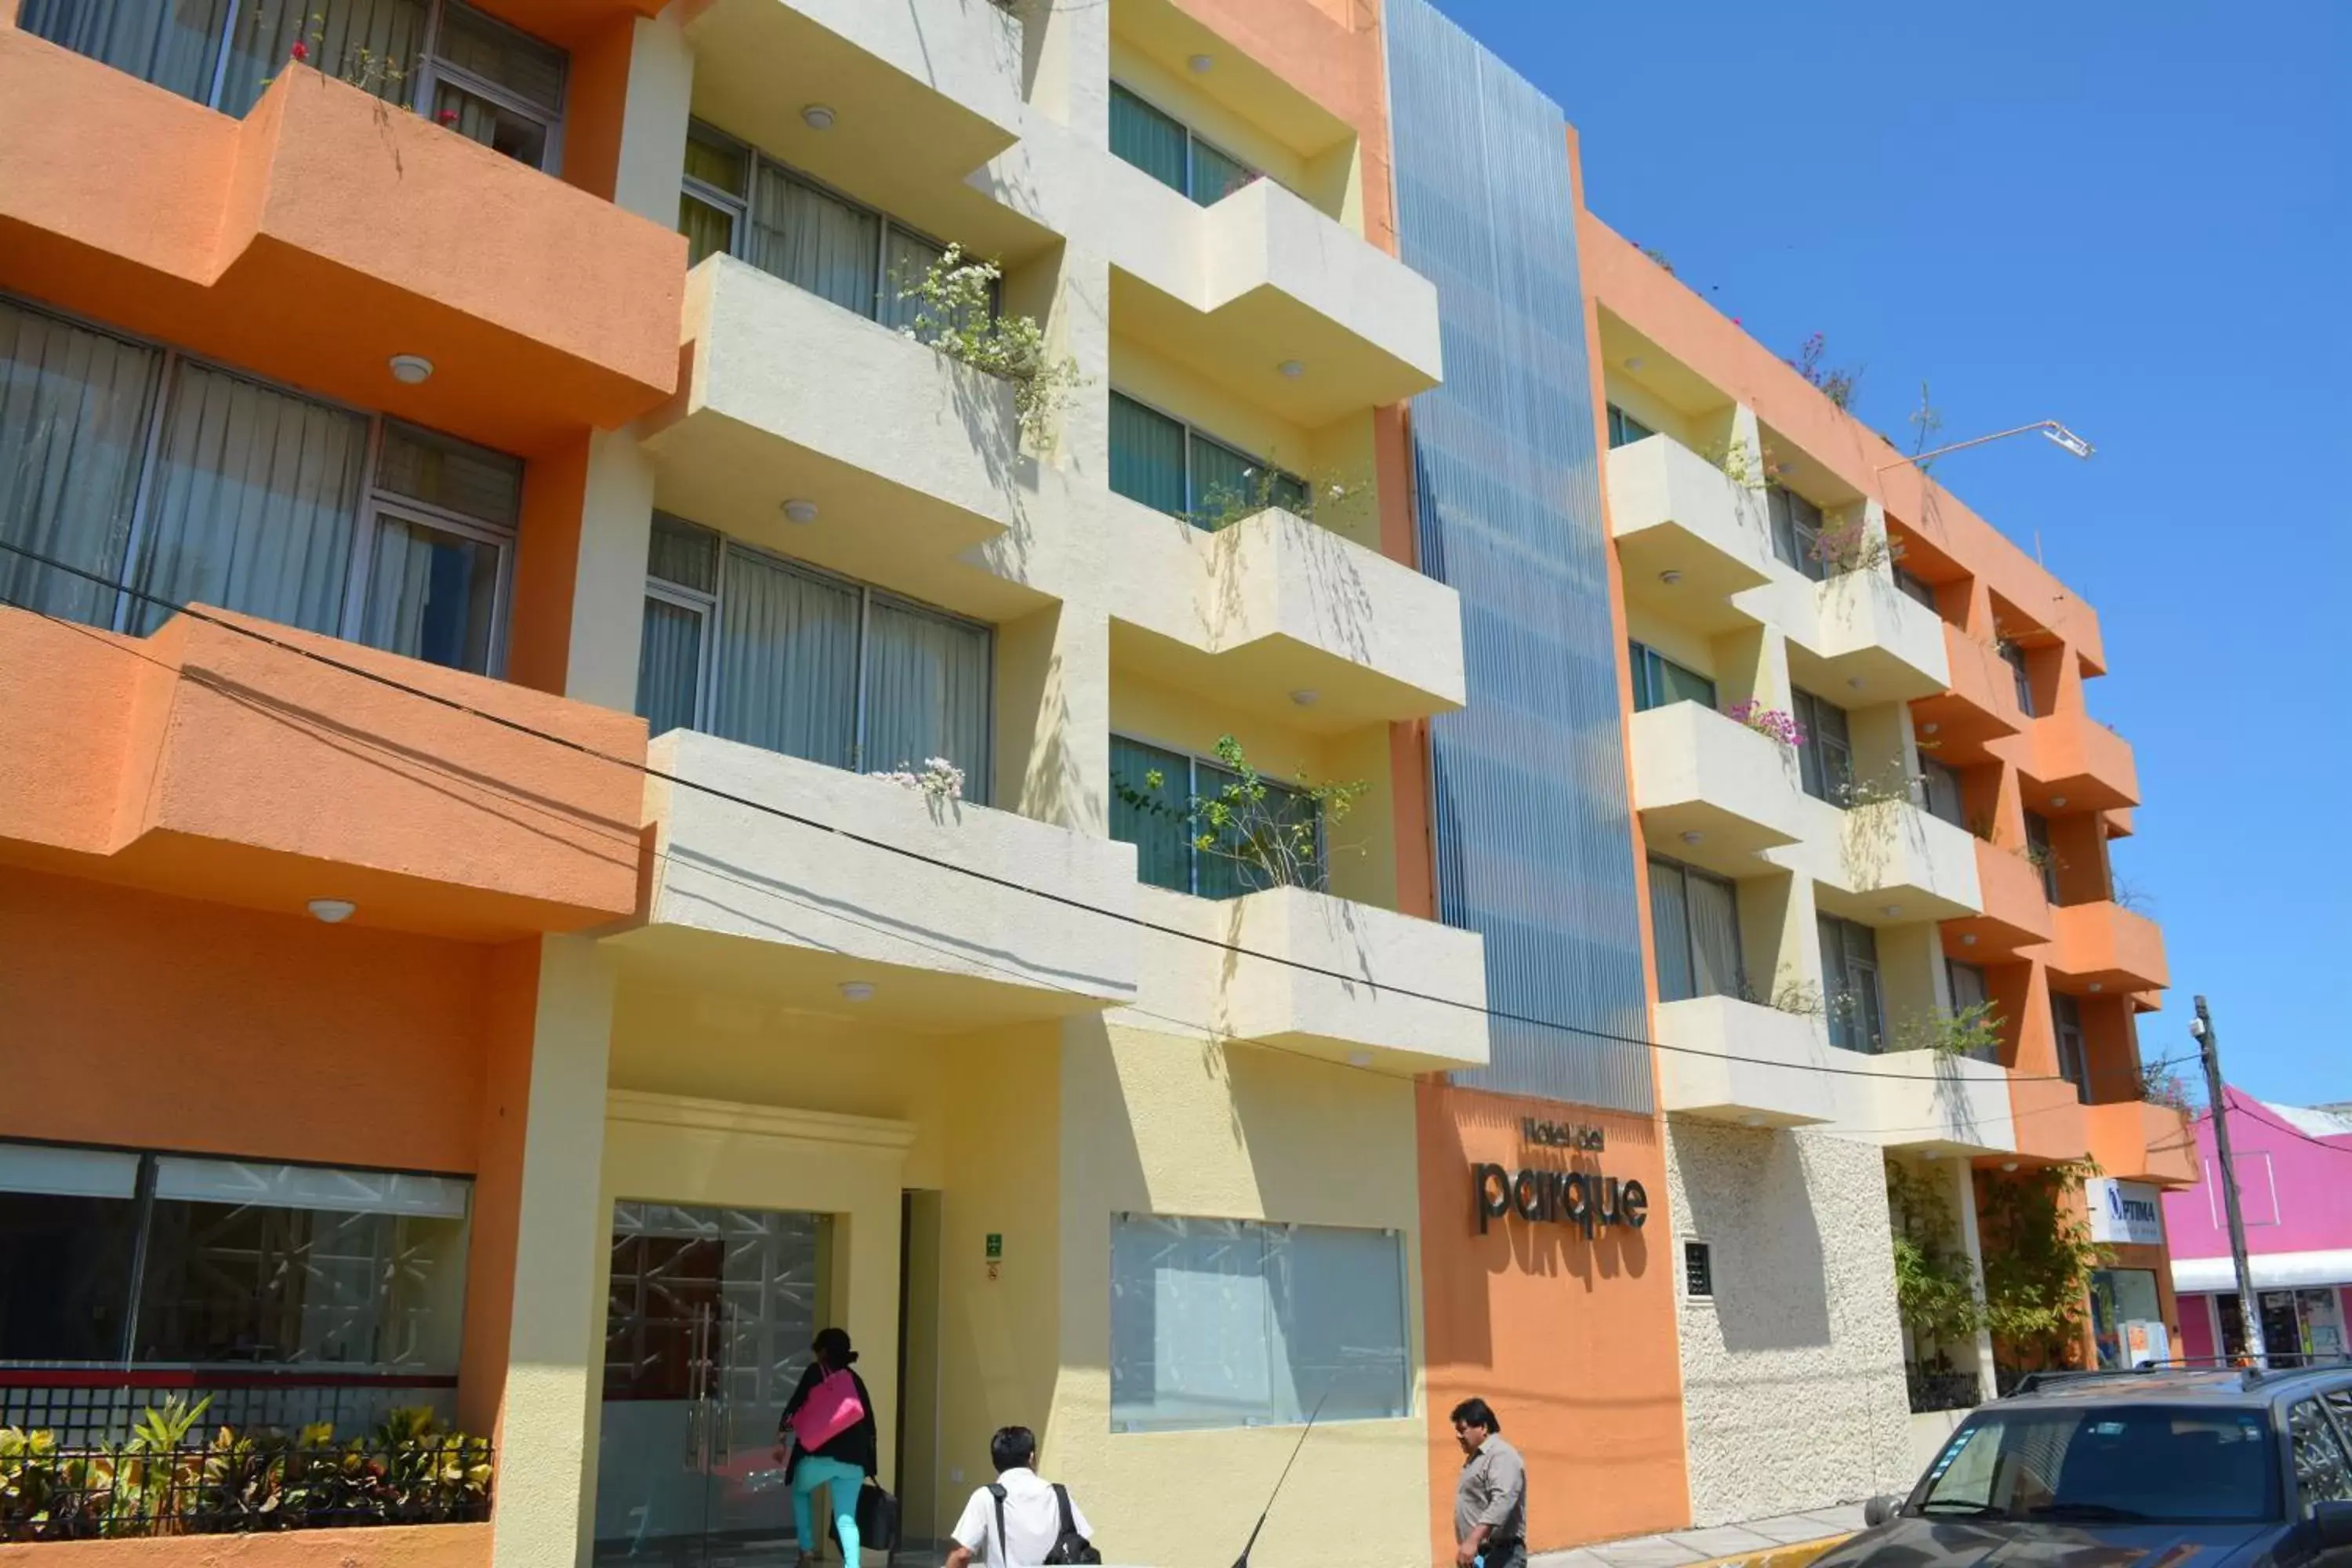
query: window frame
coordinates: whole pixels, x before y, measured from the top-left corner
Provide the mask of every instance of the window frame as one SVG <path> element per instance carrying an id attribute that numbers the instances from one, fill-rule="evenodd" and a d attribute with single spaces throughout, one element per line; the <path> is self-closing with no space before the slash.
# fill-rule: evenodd
<path id="1" fill-rule="evenodd" d="M 1637 639 L 1628 639 L 1634 712 L 1646 711 L 1684 702 L 1701 702 L 1699 699 L 1688 697 L 1664 699 L 1660 677 L 1664 668 L 1669 668 L 1706 687 L 1707 694 L 1701 705 L 1714 710 L 1719 704 L 1719 689 L 1715 679 L 1660 652 L 1653 646 Z"/>
<path id="2" fill-rule="evenodd" d="M 2046 902 L 2055 907 L 2060 902 L 2055 854 L 2051 837 L 2048 818 L 2027 807 L 2022 812 L 2023 831 L 2028 851 L 2039 851 L 2038 864 L 2029 859 L 2042 885 Z"/>
<path id="3" fill-rule="evenodd" d="M 1851 713 L 1844 706 L 1792 684 L 1790 690 L 1791 714 L 1802 728 L 1805 742 L 1798 747 L 1801 787 L 1805 794 L 1842 810 L 1848 808 L 1853 780 L 1853 754 L 1851 735 Z M 1820 714 L 1823 708 L 1836 711 L 1844 739 L 1829 743 Z M 1833 752 L 1843 758 L 1843 778 L 1832 784 L 1826 768 L 1825 752 Z"/>
<path id="4" fill-rule="evenodd" d="M 728 212 L 730 217 L 730 245 L 724 254 L 779 281 L 843 309 L 838 303 L 758 266 L 748 255 L 749 238 L 762 169 L 772 169 L 877 220 L 872 308 L 852 313 L 896 333 L 882 319 L 891 241 L 895 233 L 942 252 L 961 244 L 941 239 L 835 185 L 698 117 L 688 118 L 688 141 L 700 134 L 714 143 L 724 143 L 740 152 L 745 157 L 745 189 L 739 196 L 680 171 L 680 195 Z M 991 319 L 1002 311 L 1002 278 L 990 288 Z"/>
<path id="5" fill-rule="evenodd" d="M 1718 1298 L 1711 1241 L 1697 1236 L 1685 1234 L 1682 1238 L 1683 1259 L 1680 1273 L 1681 1297 L 1686 1301 L 1713 1305 Z M 1695 1262 L 1705 1281 L 1705 1289 L 1693 1289 L 1693 1266 Z"/>
<path id="6" fill-rule="evenodd" d="M 1617 404 L 1611 402 L 1606 405 L 1608 447 L 1612 450 L 1648 438 L 1659 433 L 1628 413 Z M 1639 430 L 1639 436 L 1629 433 Z"/>
<path id="7" fill-rule="evenodd" d="M 1829 984 L 1830 956 L 1824 942 L 1822 957 L 1825 1008 L 1832 1046 L 1866 1055 L 1883 1054 L 1885 1048 L 1885 1014 L 1882 965 L 1875 953 L 1875 930 L 1844 917 L 1816 911 L 1817 937 L 1826 937 L 1833 930 L 1837 936 L 1837 969 L 1844 984 L 1834 987 Z M 1858 972 L 1866 982 L 1870 1016 L 1876 1020 L 1876 1027 L 1859 1045 L 1840 1040 L 1839 996 L 1864 991 L 1855 984 Z M 1870 931 L 1873 949 L 1871 958 L 1859 958 L 1848 936 L 1852 931 Z M 1863 1008 L 1858 1001 L 1844 1026 L 1848 1030 L 1859 1030 L 1864 1026 Z"/>
<path id="8" fill-rule="evenodd" d="M 719 657 L 726 613 L 726 558 L 730 552 L 755 558 L 858 594 L 857 650 L 851 766 L 846 771 L 862 776 L 873 771 L 866 757 L 872 613 L 877 599 L 889 606 L 987 634 L 987 686 L 991 695 L 983 731 L 984 756 L 966 770 L 966 803 L 985 806 L 991 804 L 998 744 L 995 693 L 998 626 L 778 552 L 757 546 L 666 510 L 660 515 L 676 524 L 709 535 L 715 540 L 713 590 L 708 593 L 653 574 L 649 559 L 644 574 L 645 596 L 700 612 L 702 618 L 694 708 L 696 733 L 715 734 L 709 727 L 725 676 Z"/>
<path id="9" fill-rule="evenodd" d="M 1184 117 L 1170 112 L 1146 94 L 1138 91 L 1113 76 L 1108 82 L 1114 95 L 1123 93 L 1185 133 L 1184 184 L 1181 189 L 1167 185 L 1149 170 L 1113 153 L 1113 158 L 1170 189 L 1176 189 L 1185 199 L 1205 209 L 1217 204 L 1200 200 L 1197 189 L 1196 144 L 1207 146 L 1213 153 L 1248 172 L 1253 177 L 1223 194 L 1229 195 L 1256 181 L 1271 177 L 1253 161 L 1234 154 L 1213 139 L 1201 135 Z"/>
<path id="10" fill-rule="evenodd" d="M 134 586 L 139 561 L 152 530 L 161 451 L 174 388 L 184 366 L 191 365 L 283 396 L 367 421 L 359 480 L 354 492 L 349 551 L 333 630 L 317 633 L 361 647 L 374 647 L 363 638 L 379 520 L 387 515 L 475 539 L 499 549 L 488 660 L 480 672 L 419 658 L 419 662 L 504 680 L 513 582 L 521 521 L 520 488 L 529 476 L 529 459 L 376 410 L 345 403 L 147 337 L 0 290 L 0 304 L 157 354 L 145 419 L 139 439 L 139 471 L 122 549 L 111 577 L 113 605 L 102 629 L 134 637 L 141 606 L 148 602 Z M 517 521 L 509 527 L 384 489 L 378 482 L 383 436 L 391 425 L 400 425 L 519 465 Z"/>
<path id="11" fill-rule="evenodd" d="M 2030 719 L 2039 717 L 2035 702 L 2026 649 L 2013 641 L 2004 638 L 1997 641 L 1995 650 L 1999 658 L 2012 669 L 2014 693 L 2022 715 Z"/>
<path id="12" fill-rule="evenodd" d="M 1748 994 L 1744 947 L 1739 928 L 1738 881 L 1654 851 L 1647 852 L 1645 875 L 1653 879 L 1663 870 L 1680 876 L 1684 885 L 1682 903 L 1684 959 L 1695 987 L 1689 996 L 1665 996 L 1661 974 L 1660 1003 L 1696 1000 L 1717 995 L 1739 998 Z M 1730 895 L 1733 915 L 1732 988 L 1726 991 L 1707 991 L 1696 989 L 1700 969 L 1696 923 L 1692 919 L 1688 886 L 1693 877 L 1719 886 Z M 1653 945 L 1662 939 L 1653 920 Z"/>
<path id="13" fill-rule="evenodd" d="M 1966 793 L 1961 771 L 1937 758 L 1921 755 L 1920 803 L 1928 814 L 1955 826 L 1966 827 Z M 1938 781 L 1947 783 L 1956 816 L 1948 816 L 1936 809 Z"/>
<path id="14" fill-rule="evenodd" d="M 1179 426 L 1184 433 L 1186 512 L 1182 514 L 1161 513 L 1197 526 L 1202 500 L 1195 476 L 1193 443 L 1196 438 L 1224 449 L 1255 468 L 1297 485 L 1306 497 L 1307 510 L 1293 514 L 1311 522 L 1315 494 L 1309 480 L 1268 458 L 1255 454 L 1249 447 L 1217 436 L 1194 422 L 1112 384 L 1108 394 Z M 1148 502 L 1134 502 L 1151 510 Z"/>
<path id="15" fill-rule="evenodd" d="M 2087 1032 L 2082 1019 L 2080 1001 L 2069 994 L 2052 989 L 2051 1006 L 2054 1052 L 2060 1077 L 2075 1088 L 2079 1102 L 2090 1103 Z"/>
<path id="16" fill-rule="evenodd" d="M 1766 485 L 1768 533 L 1774 557 L 1811 583 L 1826 583 L 1831 575 L 1828 563 L 1816 556 L 1812 551 L 1826 525 L 1826 510 L 1800 493 L 1774 481 Z M 1801 503 L 1811 512 L 1811 521 L 1801 523 L 1790 503 Z M 1787 533 L 1786 554 L 1783 551 L 1783 531 Z"/>
<path id="17" fill-rule="evenodd" d="M 1204 766 L 1224 773 L 1231 772 L 1217 759 L 1202 755 L 1189 745 L 1159 739 L 1143 732 L 1113 725 L 1109 731 L 1110 739 L 1179 755 L 1186 759 L 1187 770 L 1182 794 L 1186 801 L 1201 796 L 1200 770 Z M 1314 858 L 1318 873 L 1318 886 L 1306 890 L 1328 893 L 1330 869 L 1328 836 L 1328 818 L 1319 804 L 1315 806 L 1315 839 Z M 1202 852 L 1187 836 L 1186 846 L 1187 887 L 1181 889 L 1161 888 L 1163 891 L 1181 892 L 1189 897 L 1209 898 L 1201 892 L 1200 867 Z M 1305 786 L 1258 769 L 1259 779 L 1272 786 L 1311 800 L 1311 791 Z M 1144 886 L 1161 887 L 1158 882 L 1141 882 Z"/>

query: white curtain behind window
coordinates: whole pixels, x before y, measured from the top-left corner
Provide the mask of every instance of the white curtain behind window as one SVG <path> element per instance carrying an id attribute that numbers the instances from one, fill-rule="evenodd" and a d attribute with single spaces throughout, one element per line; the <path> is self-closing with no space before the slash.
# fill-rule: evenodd
<path id="1" fill-rule="evenodd" d="M 163 599 L 217 605 L 320 633 L 338 631 L 367 436 L 365 418 L 184 362 L 174 377 L 134 585 Z M 143 633 L 163 623 L 170 612 L 145 603 L 135 610 L 132 625 Z"/>
<path id="2" fill-rule="evenodd" d="M 723 737 L 838 767 L 851 767 L 855 736 L 859 597 L 856 590 L 731 548 L 724 562 L 719 681 L 712 730 Z"/>
<path id="3" fill-rule="evenodd" d="M 799 287 L 869 318 L 877 315 L 879 221 L 874 215 L 856 209 L 772 166 L 761 165 L 757 180 L 749 258 L 753 264 Z"/>
<path id="4" fill-rule="evenodd" d="M 1738 995 L 1740 988 L 1740 948 L 1735 885 L 1692 872 L 1685 879 L 1691 926 L 1694 994 L 1699 995 Z"/>
<path id="5" fill-rule="evenodd" d="M 0 540 L 111 582 L 121 576 L 160 356 L 157 353 L 0 301 Z M 0 549 L 0 599 L 16 606 L 93 624 L 110 625 L 117 595 L 100 584 Z"/>
<path id="6" fill-rule="evenodd" d="M 1659 998 L 1663 1001 L 1685 1000 L 1696 995 L 1689 947 L 1689 920 L 1684 877 L 1680 867 L 1654 861 L 1649 866 L 1654 944 L 1657 964 Z"/>
<path id="7" fill-rule="evenodd" d="M 645 601 L 636 711 L 648 721 L 649 733 L 657 736 L 672 730 L 694 727 L 700 680 L 704 612 L 648 595 Z"/>
<path id="8" fill-rule="evenodd" d="M 990 697 L 990 632 L 877 597 L 871 607 L 866 658 L 865 747 L 860 765 L 867 771 L 892 769 L 905 763 L 918 769 L 931 756 L 945 756 L 966 772 L 966 798 L 986 800 Z"/>
<path id="9" fill-rule="evenodd" d="M 29 0 L 16 24 L 21 29 L 201 103 L 209 98 L 228 0 Z"/>
<path id="10" fill-rule="evenodd" d="M 388 516 L 379 519 L 368 574 L 367 608 L 362 639 L 371 646 L 475 674 L 489 673 L 499 552 L 496 544 L 416 521 Z"/>

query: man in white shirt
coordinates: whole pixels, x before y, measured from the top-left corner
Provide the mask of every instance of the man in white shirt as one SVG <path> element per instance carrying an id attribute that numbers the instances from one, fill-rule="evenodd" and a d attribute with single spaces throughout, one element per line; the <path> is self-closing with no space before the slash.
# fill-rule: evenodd
<path id="1" fill-rule="evenodd" d="M 1062 1532 L 1061 1501 L 1055 1488 L 1034 1473 L 1036 1438 L 1026 1427 L 1010 1426 L 998 1431 L 991 1441 L 991 1456 L 1003 1496 L 1000 1539 L 998 1501 L 992 1488 L 984 1486 L 974 1490 L 953 1531 L 955 1545 L 947 1558 L 946 1568 L 969 1568 L 977 1563 L 1000 1568 L 1033 1568 L 1046 1562 Z M 1073 1500 L 1069 1506 L 1071 1524 L 1079 1536 L 1091 1540 L 1092 1528 Z"/>

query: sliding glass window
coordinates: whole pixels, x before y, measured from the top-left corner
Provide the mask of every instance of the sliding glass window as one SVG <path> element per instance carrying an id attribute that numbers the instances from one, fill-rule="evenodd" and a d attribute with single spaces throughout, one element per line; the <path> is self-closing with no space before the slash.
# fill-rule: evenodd
<path id="1" fill-rule="evenodd" d="M 1608 445 L 1612 448 L 1635 443 L 1654 434 L 1652 429 L 1628 415 L 1615 404 L 1607 405 Z"/>
<path id="2" fill-rule="evenodd" d="M 1798 749 L 1801 786 L 1808 795 L 1842 807 L 1849 804 L 1853 789 L 1853 758 L 1847 711 L 1834 703 L 1801 689 L 1792 689 L 1792 713 L 1806 738 Z"/>
<path id="3" fill-rule="evenodd" d="M 1162 111 L 1123 86 L 1111 84 L 1110 149 L 1115 155 L 1205 207 L 1260 177 L 1258 171 L 1193 133 L 1182 121 Z"/>
<path id="4" fill-rule="evenodd" d="M 1712 709 L 1717 705 L 1717 688 L 1711 679 L 1674 661 L 1637 640 L 1629 644 L 1635 711 L 1642 711 L 1687 700 Z"/>
<path id="5" fill-rule="evenodd" d="M 689 240 L 689 267 L 714 254 L 729 254 L 857 314 L 900 331 L 912 328 L 919 304 L 912 291 L 946 253 L 947 247 L 776 162 L 756 149 L 698 121 L 689 126 L 679 210 L 678 230 Z"/>
<path id="6" fill-rule="evenodd" d="M 1202 433 L 1183 422 L 1116 391 L 1110 395 L 1110 484 L 1118 494 L 1212 531 L 1270 507 L 1311 517 L 1312 489 L 1306 480 Z"/>
<path id="7" fill-rule="evenodd" d="M 503 662 L 505 605 L 520 514 L 522 462 L 421 428 L 342 408 L 162 348 L 116 337 L 0 298 L 0 601 L 51 615 L 144 636 L 186 602 L 212 605 L 477 673 L 498 674 Z"/>
<path id="8" fill-rule="evenodd" d="M 1868 926 L 1822 914 L 1816 917 L 1823 967 L 1823 998 L 1832 1044 L 1846 1049 L 1874 1053 L 1884 1049 L 1884 1014 L 1874 932 Z"/>
<path id="9" fill-rule="evenodd" d="M 1823 525 L 1822 512 L 1816 504 L 1775 484 L 1767 490 L 1770 541 L 1776 558 L 1813 581 L 1825 581 L 1829 573 L 1816 548 Z"/>
<path id="10" fill-rule="evenodd" d="M 1652 856 L 1648 867 L 1660 1001 L 1676 1001 L 1708 995 L 1741 996 L 1746 993 L 1740 953 L 1737 890 L 1735 883 L 1663 857 Z"/>
<path id="11" fill-rule="evenodd" d="M 1189 809 L 1195 801 L 1221 799 L 1221 791 L 1239 782 L 1239 775 L 1207 759 L 1116 734 L 1111 737 L 1111 837 L 1137 846 L 1139 879 L 1147 884 L 1212 899 L 1229 899 L 1273 886 L 1273 879 L 1248 852 L 1239 826 L 1220 830 L 1204 847 Z M 1328 884 L 1328 867 L 1318 805 L 1310 793 L 1260 777 L 1267 796 L 1255 809 L 1265 826 L 1277 832 L 1302 826 L 1309 829 L 1313 847 L 1307 868 L 1308 886 L 1319 889 Z"/>
<path id="12" fill-rule="evenodd" d="M 992 629 L 720 538 L 691 523 L 656 513 L 649 553 L 636 708 L 655 734 L 686 727 L 836 767 L 871 772 L 921 767 L 929 757 L 945 757 L 965 772 L 967 798 L 984 803 L 989 796 L 992 691 Z"/>
<path id="13" fill-rule="evenodd" d="M 235 117 L 244 117 L 300 46 L 310 64 L 391 103 L 429 113 L 456 132 L 527 164 L 553 173 L 559 168 L 568 55 L 457 0 L 25 0 L 19 28 Z"/>

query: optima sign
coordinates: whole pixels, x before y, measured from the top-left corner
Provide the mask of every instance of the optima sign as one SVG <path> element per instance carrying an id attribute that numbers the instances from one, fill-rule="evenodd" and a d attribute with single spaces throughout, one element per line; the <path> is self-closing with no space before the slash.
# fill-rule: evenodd
<path id="1" fill-rule="evenodd" d="M 1496 1163 L 1474 1163 L 1470 1167 L 1477 1233 L 1487 1234 L 1491 1222 L 1515 1213 L 1528 1223 L 1554 1223 L 1576 1227 L 1590 1240 L 1601 1230 L 1618 1224 L 1638 1231 L 1646 1221 L 1647 1194 L 1640 1181 L 1607 1177 L 1598 1171 L 1561 1171 L 1523 1167 L 1514 1174 Z"/>
<path id="2" fill-rule="evenodd" d="M 2085 1181 L 2085 1196 L 2092 1240 L 2100 1244 L 2159 1245 L 2164 1241 L 2159 1194 L 2154 1186 L 2144 1184 L 2095 1176 Z"/>

